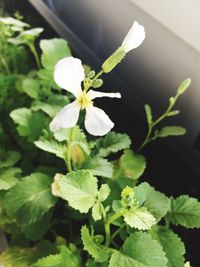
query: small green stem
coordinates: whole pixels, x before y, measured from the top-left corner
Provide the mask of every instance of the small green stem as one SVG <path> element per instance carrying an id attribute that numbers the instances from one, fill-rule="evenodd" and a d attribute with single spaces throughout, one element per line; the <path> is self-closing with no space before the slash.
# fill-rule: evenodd
<path id="1" fill-rule="evenodd" d="M 37 65 L 38 69 L 42 68 L 41 67 L 40 61 L 37 51 L 33 42 L 29 42 L 31 43 L 28 43 L 28 45 L 35 58 Z"/>
<path id="2" fill-rule="evenodd" d="M 67 167 L 67 168 L 70 173 L 73 169 L 72 170 L 71 157 L 72 143 L 74 136 L 74 128 L 71 128 L 70 131 L 69 140 L 67 145 L 66 156 L 66 160 L 65 160 Z"/>
<path id="3" fill-rule="evenodd" d="M 85 92 L 87 92 L 94 82 L 104 73 L 103 69 L 102 68 L 95 76 L 91 81 L 91 84 L 84 88 Z"/>
<path id="4" fill-rule="evenodd" d="M 120 232 L 126 225 L 127 224 L 124 224 L 122 225 L 115 231 L 111 237 L 111 241 L 113 241 L 113 240 Z"/>
<path id="5" fill-rule="evenodd" d="M 7 74 L 10 74 L 10 70 L 8 65 L 4 57 L 1 55 L 0 57 L 2 64 L 4 67 Z"/>
<path id="6" fill-rule="evenodd" d="M 106 223 L 105 222 L 105 226 L 106 240 L 105 245 L 108 246 L 110 245 L 111 238 L 110 231 L 110 224 L 120 217 L 121 217 L 121 213 L 122 212 L 118 211 L 109 218 L 108 219 Z"/>
<path id="7" fill-rule="evenodd" d="M 169 113 L 175 104 L 179 96 L 179 94 L 177 94 L 174 98 L 174 102 L 169 104 L 169 105 L 167 109 L 163 114 L 163 115 L 159 117 L 156 121 L 155 121 L 151 123 L 153 124 L 149 125 L 149 128 L 147 134 L 142 144 L 139 148 L 138 151 L 139 151 L 147 144 L 151 141 L 155 139 L 151 138 L 152 131 L 155 126 L 168 116 Z"/>

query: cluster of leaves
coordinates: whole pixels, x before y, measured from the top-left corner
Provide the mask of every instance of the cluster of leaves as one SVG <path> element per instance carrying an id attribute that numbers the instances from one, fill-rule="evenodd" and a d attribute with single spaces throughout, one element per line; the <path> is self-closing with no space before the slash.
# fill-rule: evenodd
<path id="1" fill-rule="evenodd" d="M 175 232 L 171 230 L 170 225 L 178 225 L 188 228 L 200 227 L 200 204 L 196 199 L 183 195 L 177 198 L 169 197 L 159 192 L 146 182 L 139 182 L 146 168 L 146 159 L 142 155 L 132 151 L 130 138 L 125 134 L 111 132 L 104 137 L 91 140 L 84 133 L 79 126 L 69 129 L 62 129 L 53 134 L 48 129 L 49 122 L 55 115 L 69 100 L 55 84 L 53 78 L 53 69 L 58 60 L 72 54 L 66 42 L 62 39 L 40 40 L 41 58 L 37 53 L 34 44 L 35 39 L 42 30 L 36 29 L 25 29 L 29 26 L 18 20 L 9 18 L 0 19 L 1 27 L 14 34 L 6 36 L 5 40 L 13 50 L 21 50 L 23 55 L 27 55 L 26 47 L 29 47 L 36 60 L 34 70 L 30 64 L 24 74 L 19 67 L 16 72 L 10 67 L 9 72 L 2 66 L 0 80 L 7 93 L 10 89 L 13 97 L 9 97 L 10 102 L 9 107 L 3 105 L 4 116 L 0 130 L 1 147 L 0 152 L 0 228 L 10 237 L 9 248 L 1 254 L 0 259 L 5 267 L 49 267 L 53 266 L 62 267 L 67 266 L 108 267 L 183 267 L 185 262 L 184 256 L 185 252 L 184 244 Z M 156 137 L 181 134 L 180 129 L 166 127 L 156 133 Z M 151 137 L 152 129 L 157 123 L 153 122 L 150 107 L 146 106 L 147 118 L 151 131 L 146 140 L 147 144 Z M 178 88 L 178 97 L 189 85 L 187 80 Z M 168 116 L 176 115 L 177 111 L 171 111 L 172 105 L 167 112 Z M 85 83 L 89 81 L 91 77 L 90 71 Z M 10 66 L 10 55 L 6 63 Z M 6 95 L 1 97 L 6 100 Z"/>

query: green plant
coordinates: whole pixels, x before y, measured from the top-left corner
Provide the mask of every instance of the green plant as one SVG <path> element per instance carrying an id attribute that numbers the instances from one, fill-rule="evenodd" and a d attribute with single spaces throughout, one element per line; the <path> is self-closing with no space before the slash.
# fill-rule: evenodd
<path id="1" fill-rule="evenodd" d="M 9 237 L 9 247 L 0 255 L 4 267 L 26 267 L 31 266 L 42 267 L 53 266 L 62 267 L 67 266 L 108 267 L 179 267 L 188 266 L 184 258 L 185 248 L 183 243 L 176 233 L 172 231 L 171 225 L 178 225 L 188 228 L 200 228 L 200 203 L 194 198 L 184 195 L 177 198 L 169 197 L 158 191 L 148 183 L 139 181 L 146 168 L 146 160 L 144 156 L 131 149 L 131 141 L 127 134 L 109 132 L 114 125 L 103 112 L 93 106 L 93 98 L 102 96 L 121 97 L 116 93 L 104 93 L 95 91 L 103 82 L 100 76 L 111 71 L 130 50 L 139 46 L 144 39 L 144 32 L 139 43 L 131 38 L 137 27 L 143 31 L 142 26 L 135 23 L 119 49 L 104 62 L 101 69 L 97 74 L 87 66 L 82 66 L 80 60 L 74 59 L 66 41 L 61 39 L 40 40 L 41 58 L 36 51 L 34 41 L 43 30 L 27 29 L 28 25 L 18 20 L 10 18 L 0 18 L 5 45 L 2 50 L 22 51 L 22 58 L 29 56 L 28 47 L 35 57 L 36 64 L 33 69 L 31 64 L 27 65 L 26 72 L 12 62 L 12 54 L 2 53 L 5 57 L 1 63 L 0 83 L 4 89 L 1 99 L 1 110 L 3 114 L 0 130 L 1 159 L 0 166 L 0 227 Z M 172 110 L 178 98 L 190 85 L 190 79 L 186 79 L 179 87 L 176 96 L 171 98 L 166 112 L 157 119 L 153 120 L 150 106 L 145 104 L 145 109 L 149 128 L 147 135 L 140 149 L 156 138 L 185 134 L 185 129 L 178 126 L 169 126 L 153 132 L 154 128 L 164 118 L 178 115 L 179 111 Z M 85 128 L 92 134 L 106 135 L 102 137 L 92 138 L 83 131 L 84 112 L 86 108 Z M 54 72 L 60 70 L 70 76 L 74 68 L 78 73 L 74 80 Z M 76 100 L 71 103 L 71 95 L 63 92 L 58 84 L 75 95 Z M 58 62 L 64 62 L 65 70 Z M 62 113 L 68 112 L 63 119 Z M 80 117 L 77 125 L 79 111 Z M 64 111 L 60 112 L 64 105 Z"/>

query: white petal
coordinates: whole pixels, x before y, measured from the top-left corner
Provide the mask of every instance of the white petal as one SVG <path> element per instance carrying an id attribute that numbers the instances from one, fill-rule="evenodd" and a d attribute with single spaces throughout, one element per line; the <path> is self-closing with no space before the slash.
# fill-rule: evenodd
<path id="1" fill-rule="evenodd" d="M 110 119 L 106 113 L 102 110 L 92 105 L 86 109 L 85 126 L 86 130 L 92 135 L 97 136 L 101 136 L 106 134 L 113 128 L 114 124 Z"/>
<path id="2" fill-rule="evenodd" d="M 78 59 L 73 57 L 67 57 L 58 61 L 58 62 L 55 67 L 54 72 L 54 78 L 56 83 L 62 88 L 70 92 L 76 96 L 81 92 L 81 83 L 84 79 L 85 76 L 83 67 L 81 62 L 82 61 Z"/>
<path id="3" fill-rule="evenodd" d="M 70 104 L 66 105 L 56 116 L 52 121 L 50 124 L 50 130 L 54 132 L 57 131 L 62 128 L 70 128 L 76 125 L 77 122 L 79 117 L 80 107 L 81 109 L 80 105 L 78 105 L 76 101 L 75 101 Z"/>
<path id="4" fill-rule="evenodd" d="M 117 98 L 121 98 L 121 94 L 119 93 L 110 93 L 102 92 L 91 90 L 87 93 L 87 94 L 91 100 L 96 99 L 94 98 L 104 97 Z"/>
<path id="5" fill-rule="evenodd" d="M 141 45 L 145 38 L 145 31 L 143 26 L 141 25 L 136 21 L 135 20 L 131 28 L 125 38 L 122 44 L 122 46 L 126 52 L 128 52 L 133 49 L 136 48 Z"/>

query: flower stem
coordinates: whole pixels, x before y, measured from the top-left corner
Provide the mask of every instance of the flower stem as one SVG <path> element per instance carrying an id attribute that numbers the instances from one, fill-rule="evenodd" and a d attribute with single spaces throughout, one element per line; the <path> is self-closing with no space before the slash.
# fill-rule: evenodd
<path id="1" fill-rule="evenodd" d="M 109 218 L 108 219 L 106 223 L 105 222 L 105 226 L 106 240 L 105 245 L 108 246 L 110 245 L 111 238 L 110 231 L 110 224 L 120 217 L 121 217 L 121 213 L 122 212 L 118 211 Z"/>
<path id="2" fill-rule="evenodd" d="M 139 148 L 138 151 L 140 151 L 144 146 L 150 142 L 151 141 L 156 139 L 153 137 L 151 137 L 153 129 L 156 125 L 166 118 L 171 110 L 175 104 L 179 96 L 178 92 L 174 98 L 173 102 L 171 102 L 166 110 L 158 119 L 151 123 L 151 125 L 149 125 L 149 128 L 146 136 L 142 144 Z"/>
<path id="3" fill-rule="evenodd" d="M 71 157 L 72 143 L 74 136 L 74 128 L 71 128 L 70 131 L 68 145 L 67 145 L 66 160 L 65 160 L 67 167 L 67 168 L 70 173 L 73 169 L 72 170 Z"/>
<path id="4" fill-rule="evenodd" d="M 28 45 L 35 58 L 37 65 L 38 69 L 42 68 L 41 67 L 40 61 L 39 58 L 37 51 L 33 42 L 29 42 Z"/>

